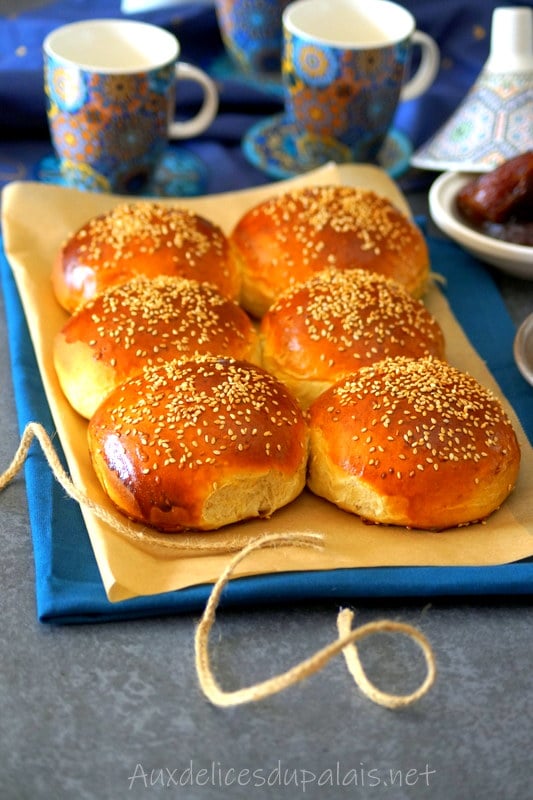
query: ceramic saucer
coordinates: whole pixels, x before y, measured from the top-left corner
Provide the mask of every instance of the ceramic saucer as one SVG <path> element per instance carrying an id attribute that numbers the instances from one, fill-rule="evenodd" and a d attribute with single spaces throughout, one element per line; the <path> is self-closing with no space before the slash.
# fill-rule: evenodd
<path id="1" fill-rule="evenodd" d="M 131 193 L 141 196 L 166 197 L 190 197 L 205 194 L 207 185 L 208 174 L 207 167 L 195 154 L 183 147 L 168 149 L 152 179 L 137 192 Z M 38 163 L 34 171 L 34 178 L 40 182 L 66 186 L 66 182 L 61 174 L 58 160 L 52 153 L 42 158 Z"/>
<path id="2" fill-rule="evenodd" d="M 294 125 L 285 121 L 283 114 L 270 117 L 257 123 L 245 134 L 242 144 L 243 152 L 248 161 L 272 178 L 284 179 L 305 173 L 322 165 L 325 161 L 346 162 L 346 149 L 341 145 L 337 145 L 333 141 L 325 159 L 323 147 L 319 159 L 311 148 L 305 148 L 302 141 L 303 137 L 297 133 Z M 412 152 L 412 146 L 406 137 L 397 130 L 390 131 L 377 159 L 377 165 L 383 168 L 391 177 L 396 178 L 407 170 Z"/>

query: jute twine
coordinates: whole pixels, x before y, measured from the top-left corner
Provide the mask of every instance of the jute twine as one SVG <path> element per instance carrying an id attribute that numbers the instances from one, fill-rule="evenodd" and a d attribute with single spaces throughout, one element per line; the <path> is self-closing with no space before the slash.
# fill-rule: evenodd
<path id="1" fill-rule="evenodd" d="M 195 634 L 195 663 L 200 686 L 205 695 L 215 706 L 228 707 L 258 701 L 276 694 L 321 670 L 333 657 L 342 652 L 348 669 L 360 691 L 376 704 L 391 709 L 403 708 L 419 700 L 433 685 L 436 675 L 435 659 L 429 642 L 419 630 L 409 624 L 388 620 L 373 621 L 352 629 L 354 612 L 347 608 L 341 609 L 337 617 L 337 639 L 283 673 L 250 686 L 232 691 L 222 690 L 214 676 L 209 655 L 209 638 L 223 591 L 239 563 L 256 550 L 284 545 L 321 549 L 323 538 L 322 534 L 290 532 L 264 535 L 253 539 L 233 556 L 213 586 Z M 400 695 L 382 691 L 370 681 L 364 670 L 355 644 L 366 637 L 380 633 L 399 633 L 412 639 L 421 648 L 426 664 L 426 677 L 417 689 L 410 694 Z M 80 504 L 88 508 L 99 518 L 119 532 L 131 535 L 134 530 L 77 488 L 63 468 L 49 436 L 43 426 L 31 421 L 26 427 L 12 462 L 0 476 L 0 492 L 13 480 L 22 468 L 34 437 L 38 440 L 55 477 L 68 495 Z"/>
<path id="2" fill-rule="evenodd" d="M 352 630 L 353 611 L 347 608 L 340 610 L 337 619 L 338 638 L 308 658 L 300 662 L 285 672 L 254 685 L 233 691 L 225 691 L 218 685 L 211 667 L 208 650 L 209 635 L 215 619 L 215 614 L 224 588 L 230 579 L 235 567 L 252 552 L 258 549 L 283 545 L 320 548 L 321 534 L 270 534 L 254 539 L 233 557 L 214 585 L 196 632 L 195 641 L 195 656 L 196 668 L 201 687 L 207 698 L 215 705 L 224 707 L 233 706 L 260 700 L 273 695 L 316 673 L 326 665 L 329 660 L 342 651 L 349 671 L 361 691 L 376 704 L 392 709 L 403 708 L 420 699 L 430 688 L 435 680 L 436 670 L 435 660 L 430 644 L 422 633 L 408 624 L 387 620 L 373 621 Z M 410 694 L 398 695 L 381 691 L 368 678 L 361 663 L 355 643 L 370 635 L 385 633 L 402 633 L 411 638 L 420 646 L 426 660 L 427 674 L 419 688 Z"/>

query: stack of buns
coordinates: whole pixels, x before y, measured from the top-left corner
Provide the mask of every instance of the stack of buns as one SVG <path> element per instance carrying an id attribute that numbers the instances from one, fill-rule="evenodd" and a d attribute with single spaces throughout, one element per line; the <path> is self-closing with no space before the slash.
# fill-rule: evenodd
<path id="1" fill-rule="evenodd" d="M 228 236 L 212 222 L 182 208 L 149 201 L 130 202 L 89 221 L 63 244 L 51 275 L 57 300 L 71 315 L 54 339 L 54 361 L 60 386 L 72 407 L 88 420 L 89 453 L 98 479 L 111 502 L 126 516 L 164 532 L 213 529 L 254 517 L 268 516 L 297 497 L 305 489 L 371 522 L 436 530 L 481 520 L 500 506 L 515 484 L 521 457 L 515 434 L 501 404 L 473 379 L 446 364 L 444 334 L 421 300 L 430 275 L 427 246 L 418 228 L 389 202 L 369 190 L 329 186 L 308 188 L 279 195 L 244 213 Z"/>

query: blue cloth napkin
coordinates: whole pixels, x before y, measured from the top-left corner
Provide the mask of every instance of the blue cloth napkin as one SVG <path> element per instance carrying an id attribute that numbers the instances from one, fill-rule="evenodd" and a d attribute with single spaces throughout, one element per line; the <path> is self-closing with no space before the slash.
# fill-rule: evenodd
<path id="1" fill-rule="evenodd" d="M 193 611 L 203 608 L 211 587 L 202 586 L 114 603 L 107 600 L 79 507 L 67 497 L 52 475 L 39 446 L 35 443 L 25 466 L 25 473 L 35 561 L 37 615 L 42 622 L 75 623 L 124 619 Z M 434 567 L 345 569 L 332 571 L 279 574 L 236 579 L 225 589 L 224 602 L 235 606 L 298 601 L 309 598 L 376 598 L 530 594 L 533 590 L 533 561 L 524 561 L 502 566 L 467 568 Z M 452 243 L 430 238 L 429 243 L 433 268 L 447 279 L 445 292 L 458 320 L 474 346 L 487 364 L 517 413 L 528 436 L 533 442 L 533 390 L 520 375 L 513 361 L 512 348 L 515 329 L 489 271 Z M 29 421 L 40 421 L 51 434 L 54 429 L 13 275 L 4 255 L 0 252 L 0 271 L 6 309 L 15 396 L 20 432 Z"/>
<path id="2" fill-rule="evenodd" d="M 205 586 L 112 604 L 106 598 L 78 505 L 68 499 L 53 478 L 37 444 L 33 447 L 25 469 L 35 559 L 37 614 L 41 621 L 67 623 L 113 620 L 195 610 L 203 606 L 211 587 Z M 0 185 L 10 180 L 36 177 L 36 165 L 51 151 L 44 107 L 41 43 L 48 32 L 61 24 L 86 18 L 123 16 L 119 0 L 44 0 L 27 10 L 23 1 L 16 12 L 0 18 Z M 211 71 L 218 80 L 221 103 L 216 121 L 204 135 L 185 146 L 207 166 L 206 193 L 243 189 L 270 180 L 245 161 L 239 146 L 242 136 L 255 121 L 282 109 L 281 87 L 242 79 L 227 62 L 212 4 L 184 3 L 133 17 L 173 29 L 182 43 L 182 57 Z M 226 603 L 288 602 L 310 597 L 376 597 L 530 593 L 533 588 L 533 564 L 526 562 L 492 568 L 382 568 L 256 577 L 232 581 L 224 595 Z M 427 0 L 403 0 L 402 4 L 414 14 L 419 28 L 434 36 L 441 48 L 442 68 L 433 86 L 421 99 L 401 105 L 394 125 L 406 134 L 417 148 L 448 118 L 473 83 L 488 56 L 492 12 L 496 7 L 521 4 L 502 0 L 449 0 L 445 4 Z M 488 270 L 452 244 L 430 239 L 433 264 L 447 279 L 447 292 L 456 316 L 515 408 L 529 436 L 533 440 L 532 390 L 518 373 L 512 358 L 513 325 Z M 0 252 L 0 271 L 6 306 L 14 384 L 20 430 L 31 420 L 40 421 L 50 433 L 54 428 L 43 391 L 16 286 L 5 258 Z M 179 99 L 185 117 L 198 98 L 185 85 Z"/>

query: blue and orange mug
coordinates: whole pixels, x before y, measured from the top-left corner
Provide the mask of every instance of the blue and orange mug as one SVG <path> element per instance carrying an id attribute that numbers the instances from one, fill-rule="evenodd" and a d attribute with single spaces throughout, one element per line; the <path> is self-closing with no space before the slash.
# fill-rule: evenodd
<path id="1" fill-rule="evenodd" d="M 182 139 L 198 135 L 210 125 L 218 111 L 218 93 L 214 82 L 199 68 L 179 60 L 180 44 L 171 33 L 154 25 L 130 20 L 103 19 L 78 22 L 60 27 L 50 33 L 43 42 L 45 87 L 48 118 L 52 142 L 60 163 L 62 176 L 68 185 L 100 192 L 136 193 L 150 179 L 167 147 L 169 139 Z M 197 115 L 185 121 L 175 121 L 176 83 L 183 78 L 198 83 L 203 91 L 203 100 Z"/>
<path id="2" fill-rule="evenodd" d="M 417 30 L 415 20 L 406 9 L 388 0 L 296 0 L 285 9 L 282 19 L 284 37 L 282 67 L 286 119 L 298 132 L 299 146 L 313 153 L 314 162 L 334 160 L 341 162 L 375 162 L 390 128 L 400 101 L 414 98 L 426 91 L 436 76 L 440 62 L 438 46 L 430 36 Z M 421 46 L 421 59 L 415 74 L 408 79 L 410 58 L 413 45 Z"/>

